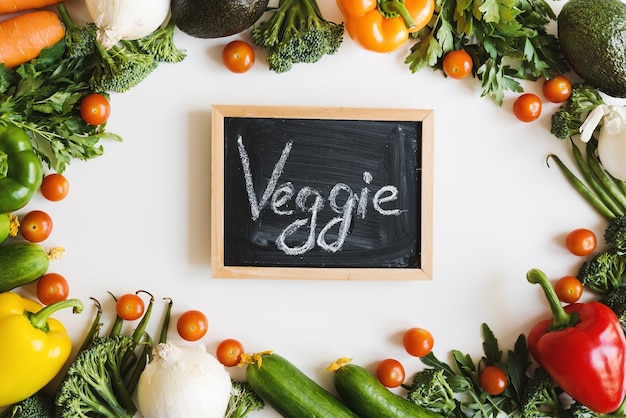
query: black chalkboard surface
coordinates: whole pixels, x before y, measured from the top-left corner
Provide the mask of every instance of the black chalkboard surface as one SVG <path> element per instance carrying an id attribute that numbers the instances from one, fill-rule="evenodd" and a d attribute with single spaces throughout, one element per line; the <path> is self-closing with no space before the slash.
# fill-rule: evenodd
<path id="1" fill-rule="evenodd" d="M 432 235 L 432 111 L 397 109 L 376 109 L 289 107 L 214 106 L 212 122 L 212 271 L 214 277 L 236 277 L 350 279 L 430 278 Z"/>

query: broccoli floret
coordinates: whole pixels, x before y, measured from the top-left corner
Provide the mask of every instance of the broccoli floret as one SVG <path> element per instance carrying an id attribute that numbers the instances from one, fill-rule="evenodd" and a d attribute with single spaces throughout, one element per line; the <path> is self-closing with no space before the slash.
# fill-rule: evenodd
<path id="1" fill-rule="evenodd" d="M 626 286 L 621 286 L 602 297 L 599 301 L 607 306 L 614 311 L 623 327 L 626 329 Z"/>
<path id="2" fill-rule="evenodd" d="M 55 407 L 53 398 L 48 394 L 42 390 L 8 408 L 0 414 L 0 418 L 55 418 Z"/>
<path id="3" fill-rule="evenodd" d="M 617 253 L 621 255 L 626 254 L 626 215 L 622 216 L 619 216 L 611 220 L 607 226 L 605 230 L 604 237 L 606 243 L 611 246 L 615 247 Z"/>
<path id="4" fill-rule="evenodd" d="M 604 416 L 594 412 L 589 409 L 589 408 L 578 402 L 573 402 L 568 408 L 564 410 L 561 416 L 563 418 L 590 418 Z"/>
<path id="5" fill-rule="evenodd" d="M 157 62 L 177 63 L 183 61 L 186 57 L 186 51 L 176 48 L 174 41 L 174 34 L 175 24 L 171 17 L 167 24 L 158 29 L 151 34 L 135 41 L 140 50 L 153 56 Z"/>
<path id="6" fill-rule="evenodd" d="M 551 126 L 551 133 L 555 135 L 558 139 L 564 140 L 580 133 L 580 127 L 586 114 L 598 105 L 605 104 L 598 91 L 593 87 L 583 84 L 577 84 L 572 87 L 572 92 L 566 103 L 557 112 L 552 115 Z"/>
<path id="7" fill-rule="evenodd" d="M 247 382 L 233 380 L 232 385 L 231 394 L 226 415 L 225 418 L 245 418 L 250 412 L 262 410 L 265 406 L 264 402 L 253 389 L 251 385 Z"/>
<path id="8" fill-rule="evenodd" d="M 60 16 L 65 27 L 65 35 L 64 39 L 66 44 L 68 57 L 73 58 L 83 57 L 92 53 L 94 48 L 94 43 L 96 42 L 97 28 L 94 22 L 89 22 L 82 26 L 76 24 L 72 19 L 64 3 L 60 3 L 57 7 Z"/>
<path id="9" fill-rule="evenodd" d="M 140 52 L 130 49 L 128 45 L 115 45 L 108 50 L 103 47 L 99 41 L 94 42 L 96 52 L 94 55 L 96 62 L 93 74 L 89 82 L 91 89 L 100 92 L 115 92 L 122 93 L 127 91 L 139 84 L 157 67 L 158 63 L 152 55 Z"/>
<path id="10" fill-rule="evenodd" d="M 626 273 L 626 260 L 613 249 L 609 249 L 598 253 L 590 259 L 584 262 L 579 269 L 577 276 L 583 285 L 595 292 L 604 295 L 622 286 L 624 274 Z"/>
<path id="11" fill-rule="evenodd" d="M 255 44 L 268 50 L 267 55 L 267 60 L 270 70 L 279 73 L 289 71 L 294 63 L 313 63 L 318 61 L 325 55 L 334 54 L 339 48 L 343 39 L 344 29 L 344 23 L 338 24 L 327 20 L 322 16 L 316 0 L 280 0 L 277 8 L 273 9 L 271 17 L 252 28 L 251 33 L 252 39 Z"/>
<path id="12" fill-rule="evenodd" d="M 522 396 L 521 414 L 523 418 L 560 417 L 564 408 L 559 400 L 560 390 L 556 388 L 549 374 L 543 368 L 538 367 L 529 379 Z"/>
<path id="13" fill-rule="evenodd" d="M 136 408 L 123 384 L 123 380 L 121 371 L 123 358 L 133 347 L 132 337 L 124 335 L 97 338 L 89 347 L 79 352 L 76 358 L 72 363 L 58 389 L 55 400 L 59 415 L 64 418 L 76 417 L 99 416 L 114 418 L 132 417 L 136 413 Z"/>
<path id="14" fill-rule="evenodd" d="M 454 393 L 445 377 L 443 369 L 426 368 L 416 373 L 411 384 L 407 389 L 407 397 L 410 401 L 423 407 L 428 408 L 445 416 L 449 416 L 456 407 Z"/>

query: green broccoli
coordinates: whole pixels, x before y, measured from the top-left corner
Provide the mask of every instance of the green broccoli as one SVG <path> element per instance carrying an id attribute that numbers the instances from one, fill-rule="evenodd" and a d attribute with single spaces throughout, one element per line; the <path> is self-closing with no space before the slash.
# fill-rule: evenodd
<path id="1" fill-rule="evenodd" d="M 344 25 L 328 21 L 322 16 L 316 0 L 280 0 L 278 6 L 273 10 L 270 18 L 253 27 L 251 31 L 252 40 L 256 45 L 268 49 L 267 60 L 270 70 L 280 73 L 289 71 L 294 63 L 313 63 L 318 61 L 325 55 L 331 55 L 338 51 L 343 39 Z"/>
<path id="2" fill-rule="evenodd" d="M 599 301 L 607 306 L 614 311 L 623 327 L 626 331 L 626 286 L 621 286 L 613 290 L 602 297 Z"/>
<path id="3" fill-rule="evenodd" d="M 598 105 L 605 104 L 598 91 L 593 87 L 583 84 L 577 84 L 572 87 L 571 94 L 567 101 L 557 112 L 552 115 L 551 124 L 551 133 L 559 139 L 567 139 L 575 135 L 580 134 L 580 127 L 586 114 Z"/>
<path id="4" fill-rule="evenodd" d="M 613 249 L 608 249 L 595 255 L 590 259 L 585 261 L 579 269 L 577 277 L 584 286 L 597 293 L 604 295 L 622 286 L 624 274 L 626 273 L 626 260 Z"/>
<path id="5" fill-rule="evenodd" d="M 445 377 L 443 369 L 426 368 L 416 373 L 410 386 L 406 387 L 408 391 L 406 396 L 410 401 L 423 407 L 428 408 L 445 416 L 449 416 L 456 407 L 456 403 L 454 393 Z"/>
<path id="6" fill-rule="evenodd" d="M 186 51 L 177 48 L 174 43 L 174 34 L 175 24 L 171 17 L 167 24 L 158 29 L 151 34 L 147 36 L 134 41 L 142 52 L 149 54 L 151 54 L 157 62 L 177 63 L 183 61 L 186 57 Z"/>
<path id="7" fill-rule="evenodd" d="M 265 406 L 264 402 L 253 389 L 249 383 L 240 381 L 232 380 L 231 396 L 229 402 L 225 418 L 245 418 L 250 412 L 262 410 Z"/>
<path id="8" fill-rule="evenodd" d="M 132 417 L 136 412 L 136 407 L 124 385 L 122 370 L 124 356 L 134 348 L 132 336 L 122 335 L 96 338 L 93 343 L 84 350 L 80 351 L 70 366 L 55 395 L 55 403 L 58 408 L 59 416 L 64 418 L 85 417 L 94 415 L 113 418 Z"/>
<path id="9" fill-rule="evenodd" d="M 543 368 L 538 367 L 528 381 L 521 398 L 521 414 L 522 418 L 560 417 L 563 411 L 563 407 L 559 398 L 561 391 L 554 384 L 549 374 Z"/>
<path id="10" fill-rule="evenodd" d="M 605 230 L 604 237 L 606 243 L 611 246 L 615 247 L 617 253 L 621 255 L 626 254 L 626 215 L 622 216 L 619 216 L 611 220 L 607 226 Z"/>
<path id="11" fill-rule="evenodd" d="M 94 22 L 89 22 L 82 26 L 76 24 L 72 19 L 64 3 L 60 3 L 57 7 L 60 16 L 65 28 L 65 35 L 64 39 L 67 47 L 67 53 L 70 58 L 76 58 L 88 56 L 93 52 L 97 34 L 97 27 Z"/>
<path id="12" fill-rule="evenodd" d="M 8 408 L 0 414 L 0 418 L 55 418 L 55 407 L 53 398 L 48 394 L 42 390 Z"/>

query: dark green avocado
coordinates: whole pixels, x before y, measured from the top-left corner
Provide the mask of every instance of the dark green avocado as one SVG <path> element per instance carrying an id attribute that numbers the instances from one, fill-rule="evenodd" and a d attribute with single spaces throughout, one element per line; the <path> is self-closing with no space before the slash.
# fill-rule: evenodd
<path id="1" fill-rule="evenodd" d="M 622 98 L 626 96 L 626 4 L 619 0 L 569 0 L 563 7 L 557 19 L 558 27 L 558 36 L 562 52 L 571 69 L 587 83 L 610 96 Z"/>
<path id="2" fill-rule="evenodd" d="M 199 38 L 218 38 L 225 37 L 239 33 L 251 27 L 267 9 L 269 0 L 171 0 L 171 7 L 172 20 L 180 30 L 191 36 Z"/>

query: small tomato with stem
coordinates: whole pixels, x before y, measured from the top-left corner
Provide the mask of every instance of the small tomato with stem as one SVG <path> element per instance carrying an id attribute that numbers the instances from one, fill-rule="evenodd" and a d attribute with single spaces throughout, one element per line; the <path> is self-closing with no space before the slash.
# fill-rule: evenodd
<path id="1" fill-rule="evenodd" d="M 399 386 L 405 381 L 405 370 L 402 364 L 398 360 L 389 358 L 380 361 L 376 369 L 376 375 L 379 381 L 385 386 L 389 388 L 394 388 Z"/>
<path id="2" fill-rule="evenodd" d="M 69 182 L 65 176 L 61 174 L 57 173 L 52 173 L 43 177 L 43 179 L 40 188 L 40 192 L 44 198 L 50 201 L 59 201 L 64 199 L 68 195 L 69 191 Z"/>
<path id="3" fill-rule="evenodd" d="M 243 352 L 244 354 L 244 349 L 242 343 L 235 339 L 225 339 L 218 344 L 216 351 L 216 357 L 221 364 L 227 367 L 232 367 L 237 365 L 240 363 Z"/>
<path id="4" fill-rule="evenodd" d="M 506 389 L 509 383 L 508 378 L 504 370 L 498 366 L 494 365 L 488 365 L 479 373 L 479 382 L 482 389 L 487 393 L 494 396 L 503 393 Z"/>
<path id="5" fill-rule="evenodd" d="M 453 50 L 449 52 L 444 56 L 442 64 L 442 69 L 447 76 L 454 79 L 463 79 L 472 73 L 473 63 L 471 56 L 463 48 L 458 50 Z"/>
<path id="6" fill-rule="evenodd" d="M 423 357 L 430 353 L 434 344 L 434 339 L 430 331 L 423 328 L 415 327 L 407 330 L 403 336 L 403 345 L 408 354 L 417 357 Z"/>
<path id="7" fill-rule="evenodd" d="M 578 228 L 569 233 L 566 238 L 566 249 L 573 254 L 579 256 L 585 256 L 589 255 L 595 251 L 597 244 L 597 238 L 594 232 L 585 228 Z"/>
<path id="8" fill-rule="evenodd" d="M 134 293 L 129 293 L 121 296 L 117 299 L 116 306 L 116 312 L 119 317 L 125 320 L 132 321 L 139 319 L 145 311 L 145 304 L 142 298 L 138 295 Z"/>
<path id="9" fill-rule="evenodd" d="M 242 40 L 233 40 L 224 46 L 222 53 L 222 61 L 226 68 L 232 72 L 237 73 L 244 73 L 251 69 L 255 61 L 255 52 L 251 45 Z"/>
<path id="10" fill-rule="evenodd" d="M 555 284 L 555 291 L 559 299 L 563 302 L 568 303 L 572 303 L 576 302 L 581 298 L 583 291 L 583 286 L 581 282 L 576 276 L 564 276 L 557 280 Z"/>
<path id="11" fill-rule="evenodd" d="M 107 97 L 98 93 L 91 93 L 83 98 L 80 105 L 80 113 L 81 117 L 85 123 L 96 126 L 105 123 L 108 119 L 110 115 L 111 109 L 110 103 Z"/>
<path id="12" fill-rule="evenodd" d="M 208 327 L 208 320 L 205 314 L 198 310 L 189 310 L 180 315 L 177 321 L 177 330 L 180 337 L 187 341 L 196 341 L 202 338 L 207 333 Z"/>
<path id="13" fill-rule="evenodd" d="M 517 119 L 523 122 L 531 122 L 537 120 L 541 114 L 542 110 L 542 101 L 536 94 L 530 93 L 524 93 L 515 100 L 513 106 L 513 112 Z"/>
<path id="14" fill-rule="evenodd" d="M 544 97 L 551 102 L 556 103 L 561 103 L 567 100 L 570 96 L 572 91 L 572 87 L 571 83 L 568 78 L 562 75 L 557 75 L 553 77 L 545 80 L 542 89 Z"/>
<path id="15" fill-rule="evenodd" d="M 62 301 L 67 299 L 69 295 L 69 285 L 65 277 L 57 273 L 47 273 L 37 280 L 36 290 L 37 296 L 41 303 L 45 305 L 49 305 L 56 302 Z"/>
<path id="16" fill-rule="evenodd" d="M 53 226 L 53 222 L 51 217 L 48 213 L 41 210 L 33 210 L 24 215 L 20 223 L 20 233 L 25 240 L 36 243 L 41 242 L 48 238 L 52 231 Z"/>

